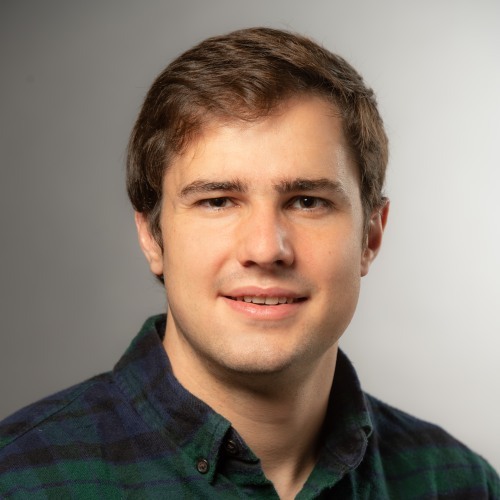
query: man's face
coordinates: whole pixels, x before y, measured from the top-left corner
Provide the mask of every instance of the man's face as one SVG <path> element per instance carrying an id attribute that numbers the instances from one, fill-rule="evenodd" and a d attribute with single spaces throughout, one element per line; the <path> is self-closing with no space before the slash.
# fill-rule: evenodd
<path id="1" fill-rule="evenodd" d="M 253 123 L 214 123 L 169 168 L 165 176 L 161 217 L 163 254 L 148 233 L 144 219 L 138 214 L 140 240 L 154 273 L 164 275 L 169 305 L 165 343 L 168 354 L 182 357 L 189 368 L 203 366 L 234 373 L 273 373 L 295 366 L 305 368 L 312 366 L 328 353 L 335 352 L 337 341 L 350 322 L 357 303 L 361 276 L 365 274 L 378 249 L 383 225 L 379 217 L 372 218 L 368 240 L 363 234 L 363 219 L 358 170 L 348 154 L 339 119 L 331 105 L 317 96 L 292 100 L 277 114 Z"/>

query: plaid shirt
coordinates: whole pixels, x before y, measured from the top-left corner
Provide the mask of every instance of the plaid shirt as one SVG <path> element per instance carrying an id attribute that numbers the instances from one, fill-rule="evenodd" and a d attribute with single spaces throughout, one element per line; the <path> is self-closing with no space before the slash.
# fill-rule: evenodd
<path id="1" fill-rule="evenodd" d="M 112 372 L 98 376 L 27 407 L 0 423 L 0 498 L 101 498 L 105 499 L 128 498 L 224 499 L 242 498 L 277 499 L 277 493 L 262 471 L 259 461 L 227 420 L 185 390 L 175 379 L 161 341 L 165 326 L 164 315 L 149 319 Z M 414 418 L 393 408 L 362 392 L 355 371 L 345 355 L 339 353 L 332 390 L 332 403 L 328 409 L 319 461 L 297 498 L 378 499 L 442 498 L 465 499 L 500 499 L 500 482 L 498 476 L 485 461 L 437 427 Z"/>

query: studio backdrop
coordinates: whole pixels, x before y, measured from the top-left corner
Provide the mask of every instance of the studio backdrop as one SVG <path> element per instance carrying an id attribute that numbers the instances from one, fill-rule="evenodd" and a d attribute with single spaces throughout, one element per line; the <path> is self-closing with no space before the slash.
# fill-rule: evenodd
<path id="1" fill-rule="evenodd" d="M 164 293 L 149 272 L 137 243 L 132 212 L 124 190 L 124 163 L 126 143 L 141 102 L 154 77 L 174 57 L 205 37 L 244 27 L 262 25 L 297 31 L 309 36 L 348 59 L 375 89 L 390 139 L 391 151 L 387 188 L 391 209 L 383 250 L 363 283 L 359 308 L 340 345 L 352 359 L 368 392 L 399 408 L 441 425 L 500 469 L 500 361 L 500 254 L 500 64 L 500 3 L 495 0 L 400 1 L 314 0 L 304 2 L 284 0 L 146 0 L 70 1 L 2 0 L 0 7 L 0 51 L 2 63 L 0 85 L 1 236 L 0 255 L 1 330 L 0 349 L 0 418 L 43 396 L 111 368 L 148 315 L 165 311 Z"/>

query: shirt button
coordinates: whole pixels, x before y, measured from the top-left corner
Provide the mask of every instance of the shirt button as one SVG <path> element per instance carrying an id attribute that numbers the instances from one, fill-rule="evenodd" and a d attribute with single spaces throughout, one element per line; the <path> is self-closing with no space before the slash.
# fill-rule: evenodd
<path id="1" fill-rule="evenodd" d="M 238 455 L 239 451 L 239 448 L 237 444 L 232 440 L 228 440 L 225 444 L 225 449 L 228 454 L 234 456 Z"/>
<path id="2" fill-rule="evenodd" d="M 209 463 L 206 459 L 202 458 L 200 459 L 198 459 L 196 466 L 197 469 L 199 473 L 204 474 L 205 474 L 208 472 L 209 468 Z"/>

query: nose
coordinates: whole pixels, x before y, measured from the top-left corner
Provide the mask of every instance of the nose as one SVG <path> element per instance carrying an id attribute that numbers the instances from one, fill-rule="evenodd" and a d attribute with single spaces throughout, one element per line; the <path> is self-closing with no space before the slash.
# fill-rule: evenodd
<path id="1" fill-rule="evenodd" d="M 240 221 L 238 240 L 237 255 L 238 260 L 243 267 L 256 266 L 266 268 L 287 267 L 292 265 L 294 261 L 294 253 L 289 230 L 285 221 L 281 218 L 279 213 L 264 209 L 253 211 Z"/>

